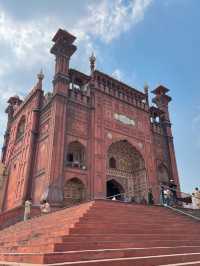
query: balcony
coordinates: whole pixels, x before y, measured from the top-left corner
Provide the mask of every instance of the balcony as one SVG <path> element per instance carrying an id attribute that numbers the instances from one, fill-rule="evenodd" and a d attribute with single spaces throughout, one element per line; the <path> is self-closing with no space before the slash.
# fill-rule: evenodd
<path id="1" fill-rule="evenodd" d="M 87 170 L 87 169 L 86 165 L 81 162 L 77 161 L 67 161 L 66 164 L 67 168 L 68 167 L 74 168 L 82 170 Z"/>

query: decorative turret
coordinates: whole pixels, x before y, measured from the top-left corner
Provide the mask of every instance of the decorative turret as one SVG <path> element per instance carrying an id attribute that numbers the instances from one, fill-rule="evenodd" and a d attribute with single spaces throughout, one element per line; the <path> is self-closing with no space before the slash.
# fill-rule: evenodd
<path id="1" fill-rule="evenodd" d="M 75 51 L 76 51 L 76 47 L 73 43 L 75 40 L 77 38 L 66 31 L 61 29 L 59 29 L 55 35 L 52 40 L 54 43 L 53 47 L 51 48 L 50 52 L 56 56 L 55 74 L 54 79 L 54 92 L 59 92 L 57 91 L 63 92 L 64 88 L 59 88 L 56 86 L 58 81 L 65 82 L 69 83 L 69 78 L 68 74 L 69 70 L 69 64 L 70 58 Z"/>
<path id="2" fill-rule="evenodd" d="M 5 111 L 8 115 L 8 120 L 7 129 L 12 121 L 14 112 L 23 101 L 20 99 L 18 95 L 16 95 L 11 97 L 10 97 L 8 101 L 9 104 Z"/>
<path id="3" fill-rule="evenodd" d="M 20 96 L 17 95 L 10 97 L 8 101 L 8 103 L 9 103 L 14 106 L 15 105 L 19 106 L 22 102 L 22 100 L 18 97 Z"/>
<path id="4" fill-rule="evenodd" d="M 37 88 L 42 90 L 42 82 L 44 78 L 44 75 L 42 69 L 41 69 L 40 73 L 38 73 L 37 77 L 38 79 Z"/>
<path id="5" fill-rule="evenodd" d="M 168 107 L 169 102 L 173 99 L 165 93 L 169 92 L 169 89 L 161 85 L 156 88 L 156 89 L 151 92 L 156 95 L 153 99 L 152 101 L 156 104 L 159 109 L 164 112 L 163 118 L 166 123 L 168 122 L 170 124 L 169 112 Z"/>
<path id="6" fill-rule="evenodd" d="M 149 87 L 147 83 L 144 85 L 144 92 L 146 96 L 146 103 L 149 104 Z"/>
<path id="7" fill-rule="evenodd" d="M 13 116 L 16 109 L 20 106 L 23 101 L 20 99 L 18 95 L 16 95 L 11 97 L 10 97 L 8 101 L 8 105 L 5 111 L 6 112 L 8 116 L 7 125 L 6 131 L 4 137 L 4 142 L 2 150 L 2 156 L 1 158 L 3 162 L 5 158 L 5 156 L 6 150 L 9 137 L 11 124 L 13 120 Z"/>
<path id="8" fill-rule="evenodd" d="M 89 59 L 90 63 L 91 76 L 92 74 L 93 76 L 93 73 L 95 69 L 96 58 L 93 52 Z"/>

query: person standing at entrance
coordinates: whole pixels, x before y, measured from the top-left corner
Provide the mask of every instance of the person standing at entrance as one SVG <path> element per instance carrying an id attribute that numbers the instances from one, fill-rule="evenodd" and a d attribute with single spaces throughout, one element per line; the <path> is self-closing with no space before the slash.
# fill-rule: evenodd
<path id="1" fill-rule="evenodd" d="M 165 202 L 164 206 L 170 206 L 171 200 L 171 190 L 170 192 L 169 188 L 168 188 L 164 190 L 164 196 Z"/>
<path id="2" fill-rule="evenodd" d="M 148 205 L 153 205 L 154 203 L 153 195 L 151 187 L 148 192 Z"/>
<path id="3" fill-rule="evenodd" d="M 48 200 L 44 200 L 41 202 L 40 209 L 42 214 L 47 214 L 51 212 L 50 205 L 47 201 Z"/>
<path id="4" fill-rule="evenodd" d="M 164 188 L 162 185 L 160 188 L 160 204 L 163 205 L 165 204 L 164 189 Z"/>
<path id="5" fill-rule="evenodd" d="M 192 203 L 193 209 L 200 209 L 200 192 L 198 188 L 197 186 L 192 194 Z"/>
<path id="6" fill-rule="evenodd" d="M 170 180 L 169 188 L 171 192 L 171 204 L 172 206 L 176 204 L 177 202 L 177 191 L 176 193 L 177 186 L 174 182 L 174 180 Z"/>
<path id="7" fill-rule="evenodd" d="M 31 218 L 31 206 L 32 204 L 31 199 L 27 199 L 25 202 L 24 217 L 24 221 L 26 221 Z"/>

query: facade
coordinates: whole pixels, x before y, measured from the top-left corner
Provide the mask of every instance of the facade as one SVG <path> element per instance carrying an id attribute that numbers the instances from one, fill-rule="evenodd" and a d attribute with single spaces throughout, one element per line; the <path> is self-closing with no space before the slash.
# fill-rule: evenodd
<path id="1" fill-rule="evenodd" d="M 147 194 L 148 189 L 152 188 L 154 198 L 159 201 L 160 183 L 168 185 L 172 182 L 179 190 L 179 182 L 168 108 L 171 98 L 167 95 L 168 89 L 161 85 L 154 90 L 153 106 L 150 106 L 148 98 L 148 87 L 144 88 L 144 92 L 139 91 L 95 69 L 95 56 L 90 57 L 91 74 L 87 75 L 69 67 L 70 59 L 76 49 L 74 36 L 65 31 L 60 29 L 53 38 L 54 43 L 50 53 L 55 54 L 55 73 L 53 81 L 53 92 L 45 94 L 42 87 L 43 73 L 38 74 L 38 81 L 32 90 L 23 101 L 18 96 L 14 96 L 9 99 L 6 111 L 8 115 L 8 121 L 2 153 L 2 161 L 6 169 L 6 175 L 1 177 L 1 211 L 7 211 L 22 206 L 25 200 L 30 197 L 35 205 L 45 198 L 54 206 L 64 206 L 86 200 L 109 197 L 115 194 L 128 192 L 127 196 L 133 198 L 137 202 L 143 201 Z"/>

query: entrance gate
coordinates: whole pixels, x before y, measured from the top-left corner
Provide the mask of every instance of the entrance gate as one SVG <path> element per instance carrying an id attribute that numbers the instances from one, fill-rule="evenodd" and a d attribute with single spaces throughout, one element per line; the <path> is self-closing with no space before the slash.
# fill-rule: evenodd
<path id="1" fill-rule="evenodd" d="M 108 150 L 107 155 L 107 195 L 111 193 L 111 184 L 120 184 L 117 186 L 115 185 L 112 190 L 127 192 L 126 196 L 129 200 L 131 199 L 137 202 L 141 202 L 146 198 L 147 190 L 146 172 L 144 160 L 141 154 L 126 140 L 122 140 L 111 144 Z"/>

